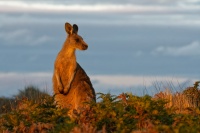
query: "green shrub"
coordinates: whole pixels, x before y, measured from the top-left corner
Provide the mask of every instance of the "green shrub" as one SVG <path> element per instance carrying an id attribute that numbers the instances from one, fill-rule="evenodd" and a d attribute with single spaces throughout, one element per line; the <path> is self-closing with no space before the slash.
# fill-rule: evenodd
<path id="1" fill-rule="evenodd" d="M 15 104 L 15 99 L 13 98 L 0 97 L 0 115 L 4 113 L 10 112 L 14 107 L 15 109 L 15 105 L 14 102 Z"/>
<path id="2" fill-rule="evenodd" d="M 45 92 L 41 92 L 38 88 L 32 87 L 28 87 L 21 91 L 14 98 L 16 99 L 8 99 L 4 98 L 0 99 L 2 106 L 3 102 L 7 107 L 11 100 L 15 106 L 10 107 L 10 111 L 6 113 L 0 115 L 0 131 L 11 132 L 50 132 L 54 133 L 77 132 L 90 132 L 95 133 L 99 131 L 104 132 L 110 133 L 143 132 L 173 132 L 196 133 L 200 132 L 200 107 L 198 106 L 190 108 L 184 108 L 188 111 L 183 111 L 178 113 L 174 107 L 166 106 L 168 104 L 169 100 L 168 101 L 164 98 L 153 98 L 147 95 L 143 96 L 136 96 L 130 93 L 124 93 L 118 96 L 113 95 L 109 94 L 98 93 L 98 102 L 84 103 L 90 105 L 90 108 L 84 110 L 78 114 L 76 118 L 71 119 L 67 114 L 67 109 L 56 108 L 53 98 Z M 184 95 L 188 92 L 187 88 L 184 92 Z M 171 97 L 176 94 L 170 93 Z M 183 95 L 181 92 L 180 95 Z M 198 83 L 196 87 L 198 87 Z"/>
<path id="3" fill-rule="evenodd" d="M 39 104 L 25 98 L 17 102 L 17 108 L 8 113 L 1 116 L 0 119 L 1 123 L 0 124 L 0 130 L 15 132 L 24 132 L 22 131 L 29 132 L 33 132 L 37 131 L 42 132 L 42 131 L 55 132 L 59 132 L 63 130 L 68 131 L 69 131 L 73 128 L 75 124 L 67 115 L 67 110 L 63 109 L 57 109 L 53 103 L 53 98 L 49 97 L 40 102 Z"/>
<path id="4" fill-rule="evenodd" d="M 135 96 L 131 94 L 122 94 L 119 96 L 114 96 L 110 94 L 103 94 L 101 93 L 99 94 L 100 102 L 91 105 L 92 110 L 85 116 L 90 118 L 90 123 L 94 126 L 96 126 L 98 130 L 102 129 L 104 125 L 106 128 L 107 132 L 130 132 L 137 129 L 146 130 L 148 124 L 150 123 L 153 125 L 171 125 L 173 122 L 173 115 L 169 113 L 164 106 L 165 106 L 166 102 L 162 100 L 152 100 L 152 98 L 151 97 L 147 95 L 142 97 Z"/>
<path id="5" fill-rule="evenodd" d="M 35 103 L 39 103 L 42 99 L 50 97 L 50 95 L 46 92 L 44 90 L 42 91 L 37 87 L 31 85 L 26 87 L 22 90 L 21 91 L 20 89 L 18 94 L 14 96 L 14 98 L 19 100 L 24 98 L 28 98 L 26 99 L 33 101 Z"/>
<path id="6" fill-rule="evenodd" d="M 28 86 L 23 89 L 25 90 L 19 90 L 18 94 L 13 96 L 12 98 L 2 97 L 0 97 L 0 114 L 6 113 L 12 111 L 12 109 L 15 109 L 17 104 L 16 102 L 25 98 L 35 103 L 38 103 L 42 101 L 43 99 L 51 97 L 49 94 L 44 91 L 42 91 L 38 88 L 34 86 L 30 85 L 32 86 Z"/>
<path id="7" fill-rule="evenodd" d="M 183 93 L 186 97 L 189 102 L 189 103 L 192 107 L 196 107 L 200 106 L 200 90 L 198 88 L 200 81 L 197 81 L 195 82 L 193 87 L 189 87 L 184 90 Z"/>

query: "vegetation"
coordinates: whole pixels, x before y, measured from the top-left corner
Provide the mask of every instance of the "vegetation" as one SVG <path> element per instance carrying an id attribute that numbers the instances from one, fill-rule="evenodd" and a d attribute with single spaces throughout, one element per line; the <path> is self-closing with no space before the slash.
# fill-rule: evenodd
<path id="1" fill-rule="evenodd" d="M 177 133 L 181 132 L 188 133 L 196 133 L 200 132 L 200 107 L 199 103 L 200 97 L 200 92 L 198 86 L 200 82 L 196 82 L 193 87 L 188 87 L 182 92 L 172 93 L 168 90 L 158 93 L 154 96 L 145 95 L 140 97 L 129 93 L 124 93 L 117 96 L 109 94 L 97 93 L 98 103 L 85 103 L 90 104 L 91 108 L 83 111 L 74 118 L 72 120 L 67 114 L 67 109 L 56 108 L 52 97 L 45 92 L 41 92 L 38 88 L 31 86 L 25 88 L 25 90 L 20 90 L 19 93 L 12 98 L 0 98 L 0 132 L 9 133 L 15 132 L 19 133 L 34 132 L 49 132 L 47 133 L 55 132 L 62 133 L 69 132 L 80 133 L 84 132 L 93 133 L 100 132 L 105 133 L 120 132 L 124 133 L 128 132 L 139 133 L 143 133 L 172 132 Z"/>

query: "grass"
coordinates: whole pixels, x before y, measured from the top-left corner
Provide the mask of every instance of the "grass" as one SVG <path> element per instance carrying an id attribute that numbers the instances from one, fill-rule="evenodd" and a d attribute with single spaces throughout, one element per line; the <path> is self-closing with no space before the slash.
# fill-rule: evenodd
<path id="1" fill-rule="evenodd" d="M 67 132 L 78 133 L 86 132 L 91 133 L 95 133 L 100 132 L 105 133 L 120 132 L 124 133 L 128 132 L 137 133 L 144 133 L 171 132 L 177 133 L 181 132 L 188 133 L 196 133 L 200 132 L 200 99 L 199 82 L 196 82 L 193 87 L 189 87 L 180 92 L 172 92 L 168 89 L 160 92 L 153 96 L 146 95 L 142 96 L 137 96 L 130 93 L 123 93 L 117 96 L 107 93 L 109 94 L 97 93 L 98 103 L 86 103 L 90 104 L 91 108 L 80 113 L 77 118 L 71 119 L 67 114 L 67 109 L 56 108 L 52 97 L 45 92 L 40 91 L 37 87 L 31 86 L 27 87 L 23 90 L 20 90 L 19 93 L 12 98 L 6 98 L 4 97 L 0 98 L 0 132 L 8 133 L 15 132 L 34 132 L 63 133 Z"/>

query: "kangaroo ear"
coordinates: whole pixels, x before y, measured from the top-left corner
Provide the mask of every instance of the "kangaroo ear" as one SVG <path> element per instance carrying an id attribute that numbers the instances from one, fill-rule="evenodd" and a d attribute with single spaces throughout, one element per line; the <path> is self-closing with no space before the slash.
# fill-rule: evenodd
<path id="1" fill-rule="evenodd" d="M 68 34 L 72 34 L 73 30 L 73 26 L 72 28 L 71 24 L 67 23 L 65 23 L 65 29 Z"/>
<path id="2" fill-rule="evenodd" d="M 73 24 L 73 33 L 77 34 L 78 32 L 78 26 L 75 24 Z"/>

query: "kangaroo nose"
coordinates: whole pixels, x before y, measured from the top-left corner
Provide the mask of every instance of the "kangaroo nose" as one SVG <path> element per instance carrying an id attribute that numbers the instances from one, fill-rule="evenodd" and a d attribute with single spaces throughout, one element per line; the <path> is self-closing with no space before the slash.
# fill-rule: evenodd
<path id="1" fill-rule="evenodd" d="M 85 51 L 88 47 L 88 45 L 84 45 L 84 46 Z"/>

